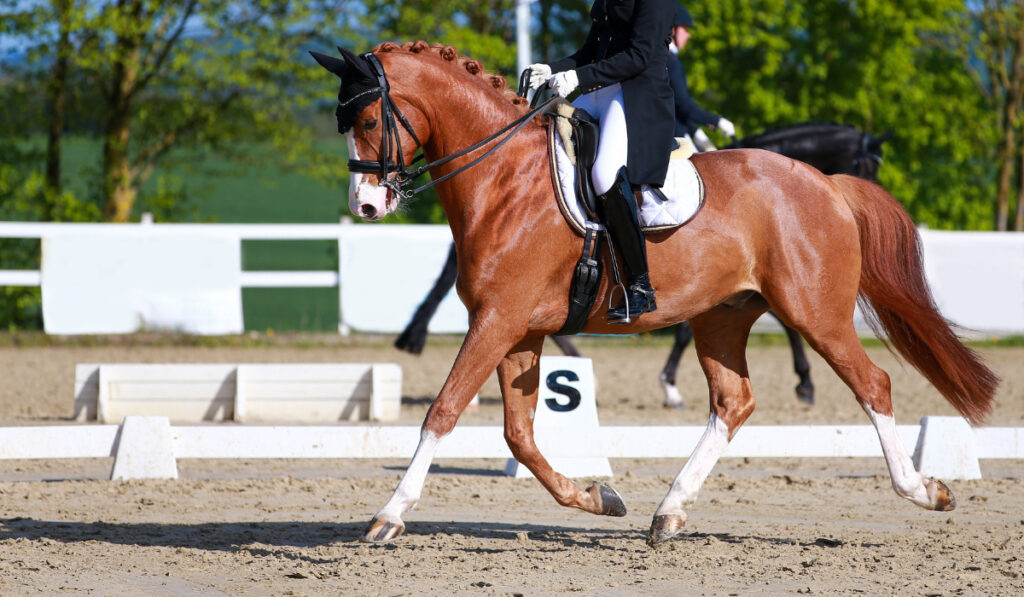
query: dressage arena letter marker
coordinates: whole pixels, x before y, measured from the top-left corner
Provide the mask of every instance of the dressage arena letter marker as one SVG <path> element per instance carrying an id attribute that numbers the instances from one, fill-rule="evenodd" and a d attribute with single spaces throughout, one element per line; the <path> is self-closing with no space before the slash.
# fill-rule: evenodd
<path id="1" fill-rule="evenodd" d="M 126 416 L 123 421 L 117 443 L 114 463 L 111 475 L 111 480 L 146 479 L 174 479 L 178 478 L 174 448 L 169 419 L 161 416 Z"/>
<path id="2" fill-rule="evenodd" d="M 563 443 L 566 438 L 558 431 L 562 429 L 592 430 L 592 437 L 596 439 L 599 433 L 593 367 L 592 361 L 587 358 L 558 356 L 554 357 L 540 357 L 540 383 L 534 427 L 536 440 L 543 453 L 556 455 L 548 460 L 554 469 L 570 478 L 589 477 L 608 477 L 613 475 L 608 457 L 558 457 L 558 454 L 580 453 L 582 447 Z M 509 459 L 505 469 L 506 474 L 520 479 L 534 476 L 527 468 L 513 459 Z"/>
<path id="3" fill-rule="evenodd" d="M 961 417 L 924 416 L 921 420 L 920 432 L 913 456 L 914 465 L 922 474 L 945 480 L 969 480 L 982 478 L 978 457 L 974 431 L 966 420 Z"/>

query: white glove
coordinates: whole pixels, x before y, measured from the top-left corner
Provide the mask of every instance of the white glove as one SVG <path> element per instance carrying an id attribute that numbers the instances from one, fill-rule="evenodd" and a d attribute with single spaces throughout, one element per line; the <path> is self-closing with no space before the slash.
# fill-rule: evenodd
<path id="1" fill-rule="evenodd" d="M 549 65 L 541 63 L 529 65 L 530 75 L 529 84 L 530 88 L 535 90 L 538 89 L 546 83 L 552 76 L 552 72 Z"/>
<path id="2" fill-rule="evenodd" d="M 701 151 L 713 151 L 717 149 L 715 145 L 711 141 L 703 129 L 697 127 L 697 129 L 693 136 L 693 140 L 696 147 Z"/>
<path id="3" fill-rule="evenodd" d="M 722 133 L 728 137 L 735 137 L 735 127 L 733 123 L 726 118 L 722 117 L 718 122 L 716 126 Z"/>
<path id="4" fill-rule="evenodd" d="M 555 93 L 561 97 L 566 97 L 578 87 L 579 83 L 577 74 L 574 69 L 556 74 L 548 81 L 548 85 L 553 89 Z"/>

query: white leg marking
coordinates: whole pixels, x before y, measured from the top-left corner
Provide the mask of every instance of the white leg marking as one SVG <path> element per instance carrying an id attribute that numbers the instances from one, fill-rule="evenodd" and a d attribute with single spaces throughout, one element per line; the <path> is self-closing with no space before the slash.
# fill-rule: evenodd
<path id="1" fill-rule="evenodd" d="M 684 507 L 691 505 L 695 502 L 698 491 L 718 460 L 727 448 L 729 440 L 729 431 L 727 425 L 712 412 L 704 434 L 688 460 L 675 479 L 670 490 L 657 509 L 655 516 L 668 515 L 685 515 Z"/>
<path id="2" fill-rule="evenodd" d="M 375 515 L 374 519 L 382 519 L 394 523 L 401 523 L 401 516 L 407 511 L 415 507 L 420 497 L 431 462 L 440 440 L 433 432 L 426 430 L 422 432 L 420 441 L 409 466 L 394 493 L 382 509 Z"/>
<path id="3" fill-rule="evenodd" d="M 928 495 L 928 491 L 924 483 L 924 477 L 915 469 L 911 458 L 897 435 L 894 417 L 878 414 L 866 404 L 864 408 L 876 429 L 890 474 L 893 487 L 897 494 L 911 501 L 920 506 L 928 508 L 932 507 L 932 501 Z"/>
<path id="4" fill-rule="evenodd" d="M 663 407 L 682 408 L 684 405 L 684 401 L 676 385 L 671 384 L 664 380 L 660 380 L 661 385 L 665 394 L 665 399 L 663 403 Z"/>

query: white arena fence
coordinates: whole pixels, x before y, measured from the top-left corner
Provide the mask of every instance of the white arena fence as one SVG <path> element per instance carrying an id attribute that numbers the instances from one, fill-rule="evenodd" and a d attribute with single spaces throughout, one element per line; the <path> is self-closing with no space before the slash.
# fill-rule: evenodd
<path id="1" fill-rule="evenodd" d="M 288 458 L 333 459 L 364 458 L 411 458 L 420 436 L 419 426 L 237 426 L 227 425 L 171 426 L 167 417 L 129 416 L 119 425 L 67 425 L 0 428 L 0 459 L 42 459 L 115 458 L 111 479 L 156 478 L 177 478 L 177 459 L 205 458 L 238 459 Z M 978 478 L 978 459 L 1024 459 L 1024 428 L 969 428 L 963 419 L 950 417 L 925 417 L 920 425 L 900 425 L 897 430 L 908 451 L 915 449 L 915 460 L 922 472 L 942 478 Z M 537 431 L 537 445 L 548 458 L 687 458 L 706 428 L 700 426 L 603 426 L 597 429 L 563 428 Z M 744 426 L 730 444 L 725 457 L 819 458 L 824 457 L 882 457 L 875 429 L 868 425 Z M 440 444 L 436 458 L 511 458 L 500 426 L 459 426 Z"/>
<path id="2" fill-rule="evenodd" d="M 241 289 L 259 287 L 338 287 L 339 331 L 394 333 L 402 330 L 442 269 L 452 237 L 447 226 L 415 225 L 278 224 L 89 224 L 0 222 L 0 238 L 41 239 L 41 269 L 37 271 L 0 271 L 0 286 L 37 286 L 42 288 L 44 327 L 49 334 L 128 333 L 140 330 L 166 329 L 199 334 L 229 334 L 243 331 Z M 974 336 L 1024 334 L 1024 233 L 954 232 L 921 229 L 927 277 L 942 313 Z M 241 240 L 327 240 L 339 243 L 338 271 L 241 271 Z M 461 333 L 467 330 L 467 314 L 454 291 L 445 298 L 429 327 L 432 333 Z M 856 319 L 859 331 L 869 332 L 858 312 Z"/>

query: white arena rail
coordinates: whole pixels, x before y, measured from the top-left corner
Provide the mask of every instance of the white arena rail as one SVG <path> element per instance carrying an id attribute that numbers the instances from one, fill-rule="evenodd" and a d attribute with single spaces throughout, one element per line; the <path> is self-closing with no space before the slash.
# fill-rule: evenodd
<path id="1" fill-rule="evenodd" d="M 165 417 L 126 417 L 122 425 L 74 425 L 0 428 L 0 459 L 116 458 L 112 478 L 177 478 L 177 458 L 335 458 L 410 458 L 418 442 L 421 428 L 412 426 L 171 426 Z M 547 457 L 687 458 L 705 429 L 699 426 L 610 426 L 592 430 L 566 428 L 550 434 L 538 429 L 537 444 Z M 725 457 L 819 458 L 824 457 L 882 457 L 879 441 L 872 426 L 745 426 L 728 447 Z M 927 469 L 921 453 L 922 443 L 933 453 L 956 453 L 968 460 L 967 467 L 976 469 L 978 459 L 1024 459 L 1024 428 L 980 428 L 971 430 L 960 445 L 944 434 L 929 446 L 926 435 L 929 427 L 950 421 L 967 427 L 962 418 L 926 417 L 921 425 L 900 425 L 897 432 L 909 450 L 918 446 L 915 456 L 924 472 L 943 478 L 978 478 L 967 471 Z M 510 458 L 501 426 L 461 426 L 440 443 L 436 458 Z"/>
<path id="2" fill-rule="evenodd" d="M 317 240 L 338 241 L 342 234 L 340 227 L 348 223 L 349 219 L 345 218 L 338 224 L 130 224 L 36 222 L 0 222 L 0 238 L 21 239 L 40 239 L 61 234 L 111 231 L 111 226 L 123 230 L 132 228 L 139 229 L 146 234 L 230 237 L 239 240 Z M 241 276 L 243 287 L 337 287 L 339 283 L 339 271 L 242 271 Z M 40 286 L 42 275 L 38 270 L 0 270 L 0 286 Z"/>
<path id="3" fill-rule="evenodd" d="M 225 263 L 225 278 L 230 277 L 235 288 L 338 287 L 341 334 L 352 329 L 366 332 L 396 333 L 402 330 L 441 270 L 452 238 L 446 225 L 240 224 L 100 224 L 0 222 L 0 238 L 69 239 L 50 252 L 77 255 L 79 244 L 95 245 L 113 237 L 164 239 L 164 243 L 137 257 L 148 265 L 153 258 L 180 257 L 173 245 L 175 238 L 185 242 L 220 240 L 325 240 L 339 243 L 339 271 L 240 271 L 242 263 Z M 921 229 L 926 275 L 942 314 L 964 328 L 963 333 L 977 337 L 1024 334 L 1024 232 L 940 231 Z M 464 333 L 467 329 L 467 313 L 453 292 L 443 300 L 430 326 L 431 333 Z M 38 271 L 0 270 L 0 286 L 61 286 L 76 270 L 57 272 L 51 267 L 49 281 Z M 169 322 L 156 318 L 155 328 L 187 329 L 210 314 L 187 303 L 189 296 L 178 296 Z M 44 295 L 44 319 L 49 327 L 57 318 L 45 318 L 46 306 L 57 304 L 63 293 L 55 291 L 51 301 Z M 765 318 L 758 322 L 758 330 L 778 330 L 775 320 Z M 860 334 L 871 333 L 857 311 L 854 318 Z M 53 333 L 122 333 L 114 330 L 84 332 L 71 330 Z M 160 307 L 160 294 L 148 298 Z M 91 242 L 73 237 L 93 235 Z M 98 327 L 113 325 L 102 321 Z"/>

